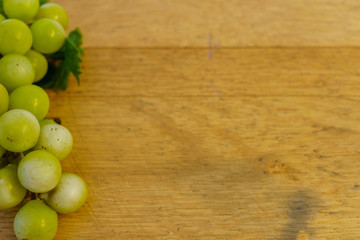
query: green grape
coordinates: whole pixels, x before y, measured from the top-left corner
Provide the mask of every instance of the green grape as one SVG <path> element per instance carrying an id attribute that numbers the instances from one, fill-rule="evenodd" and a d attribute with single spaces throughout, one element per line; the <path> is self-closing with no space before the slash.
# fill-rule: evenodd
<path id="1" fill-rule="evenodd" d="M 16 236 L 19 240 L 23 239 L 40 240 L 52 240 L 55 236 L 57 231 L 58 225 L 58 217 L 56 212 L 49 207 L 41 200 L 31 200 L 24 205 L 19 211 L 16 215 L 14 221 L 14 231 Z"/>
<path id="2" fill-rule="evenodd" d="M 9 105 L 9 109 L 22 109 L 26 110 L 30 112 L 39 120 L 45 118 L 48 112 L 49 108 L 49 98 L 45 90 L 38 86 L 34 85 L 24 85 L 14 90 L 10 95 Z"/>
<path id="3" fill-rule="evenodd" d="M 0 59 L 0 83 L 4 85 L 9 92 L 11 92 L 18 87 L 29 84 L 33 83 L 35 75 L 35 71 L 29 59 L 23 55 L 17 54 L 9 54 Z"/>
<path id="4" fill-rule="evenodd" d="M 60 162 L 55 156 L 48 152 L 43 150 L 38 150 L 28 153 L 20 162 L 18 168 L 18 175 L 20 182 L 24 187 L 32 192 L 38 193 L 42 193 L 47 192 L 55 188 L 59 181 L 60 180 L 62 171 Z"/>
<path id="5" fill-rule="evenodd" d="M 3 0 L 3 8 L 6 15 L 10 18 L 14 18 L 19 19 L 23 21 L 28 24 L 32 22 L 36 15 L 39 9 L 39 0 Z"/>
<path id="6" fill-rule="evenodd" d="M 47 60 L 44 55 L 31 49 L 24 55 L 29 58 L 35 71 L 35 77 L 34 82 L 36 82 L 40 80 L 46 75 L 48 68 L 48 64 Z"/>
<path id="7" fill-rule="evenodd" d="M 65 31 L 61 24 L 54 20 L 50 19 L 43 18 L 35 21 L 31 26 L 31 30 L 33 37 L 33 48 L 37 51 L 46 54 L 50 54 L 58 51 L 64 45 L 66 34 L 65 36 Z"/>
<path id="8" fill-rule="evenodd" d="M 5 20 L 7 19 L 1 14 L 0 15 L 0 23 Z"/>
<path id="9" fill-rule="evenodd" d="M 0 209 L 8 209 L 14 207 L 20 203 L 24 198 L 26 194 L 26 190 L 20 183 L 17 176 L 17 166 L 14 164 L 9 164 L 4 168 L 0 169 Z"/>
<path id="10" fill-rule="evenodd" d="M 42 127 L 48 124 L 56 124 L 56 122 L 52 119 L 43 119 L 39 121 L 40 127 L 41 130 L 41 126 Z"/>
<path id="11" fill-rule="evenodd" d="M 5 87 L 1 84 L 0 85 L 0 116 L 5 113 L 8 109 L 9 101 L 9 96 L 7 91 Z"/>
<path id="12" fill-rule="evenodd" d="M 63 126 L 56 124 L 48 124 L 43 126 L 42 126 L 40 130 L 40 134 L 38 142 L 35 147 L 35 149 L 42 149 L 47 151 L 51 153 L 59 159 L 60 161 L 66 158 L 70 153 L 72 149 L 73 143 L 73 139 L 71 134 L 69 130 Z"/>
<path id="13" fill-rule="evenodd" d="M 55 20 L 61 24 L 65 30 L 67 29 L 69 21 L 68 15 L 64 8 L 61 6 L 55 3 L 46 3 L 41 6 L 36 17 L 36 19 L 47 18 Z"/>
<path id="14" fill-rule="evenodd" d="M 0 22 L 0 54 L 5 55 L 12 53 L 24 54 L 31 48 L 33 40 L 32 38 L 32 34 L 29 27 L 25 23 L 20 20 L 16 19 L 8 19 Z"/>
<path id="15" fill-rule="evenodd" d="M 41 194 L 40 197 L 44 199 L 49 206 L 57 212 L 64 214 L 71 213 L 76 211 L 85 203 L 88 193 L 87 189 L 86 184 L 82 178 L 75 174 L 71 173 L 63 173 L 59 183 L 56 188 L 49 192 Z"/>
<path id="16" fill-rule="evenodd" d="M 0 145 L 9 151 L 14 152 L 23 152 L 35 146 L 38 140 L 40 132 L 40 128 L 39 123 L 35 116 L 31 113 L 25 110 L 19 109 L 14 109 L 16 110 L 11 110 L 3 114 L 0 118 Z"/>

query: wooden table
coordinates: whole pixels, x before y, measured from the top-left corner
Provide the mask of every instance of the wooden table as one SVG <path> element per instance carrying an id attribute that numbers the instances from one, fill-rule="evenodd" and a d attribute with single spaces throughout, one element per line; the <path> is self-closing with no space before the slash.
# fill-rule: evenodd
<path id="1" fill-rule="evenodd" d="M 185 240 L 293 239 L 360 239 L 360 2 L 356 0 L 331 1 L 325 0 L 227 0 L 133 0 L 57 0 L 68 10 L 71 20 L 70 29 L 79 26 L 83 31 L 86 50 L 80 87 L 72 77 L 68 92 L 49 92 L 51 103 L 50 117 L 59 117 L 72 132 L 75 142 L 74 149 L 70 157 L 62 162 L 64 171 L 74 172 L 84 177 L 89 187 L 90 194 L 86 205 L 76 213 L 59 216 L 59 229 L 56 240 L 130 240 L 174 239 Z M 12 229 L 13 210 L 0 212 L 0 239 L 9 240 L 15 239 Z"/>

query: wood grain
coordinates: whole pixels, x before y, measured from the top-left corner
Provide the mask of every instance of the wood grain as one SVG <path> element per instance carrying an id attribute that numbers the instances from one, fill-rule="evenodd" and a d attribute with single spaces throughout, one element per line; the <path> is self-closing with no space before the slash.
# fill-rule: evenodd
<path id="1" fill-rule="evenodd" d="M 327 0 L 297 0 L 293 1 L 283 0 L 229 0 L 225 2 L 220 0 L 195 1 L 191 0 L 138 0 L 134 1 L 122 0 L 76 0 L 57 0 L 69 11 L 70 19 L 70 28 L 78 26 L 85 32 L 85 46 L 90 47 L 211 47 L 220 46 L 224 47 L 305 46 L 359 46 L 360 42 L 359 24 L 360 20 L 359 10 L 360 2 L 356 0 L 331 1 Z"/>
<path id="2" fill-rule="evenodd" d="M 85 206 L 75 213 L 59 216 L 59 229 L 55 240 L 133 240 L 203 240 L 274 239 L 289 240 L 322 239 L 360 239 L 360 176 L 360 110 L 360 63 L 359 2 L 354 0 L 335 1 L 319 0 L 286 0 L 206 1 L 125 0 L 83 1 L 57 0 L 70 12 L 70 29 L 80 25 L 85 37 L 85 52 L 81 85 L 77 87 L 75 79 L 71 78 L 69 90 L 65 92 L 48 91 L 51 101 L 49 117 L 59 117 L 72 132 L 75 144 L 70 157 L 62 162 L 63 171 L 77 173 L 85 179 L 89 187 L 89 197 Z M 0 239 L 15 240 L 12 224 L 17 208 L 0 212 Z"/>
<path id="3" fill-rule="evenodd" d="M 134 49 L 88 49 L 85 58 L 82 84 L 78 88 L 73 78 L 68 92 L 49 92 L 52 104 L 49 117 L 60 117 L 73 134 L 76 145 L 70 157 L 62 162 L 64 170 L 79 173 L 89 185 L 90 194 L 86 205 L 76 213 L 61 216 L 57 240 L 104 239 L 321 239 L 358 239 L 360 235 L 358 219 L 360 204 L 359 152 L 360 146 L 359 107 L 360 97 L 357 93 L 358 83 L 357 49 L 257 49 L 219 50 L 209 60 L 207 50 L 173 49 L 166 50 Z M 10 224 L 17 209 L 0 213 L 0 239 L 14 239 Z M 181 73 L 190 79 L 179 77 Z"/>

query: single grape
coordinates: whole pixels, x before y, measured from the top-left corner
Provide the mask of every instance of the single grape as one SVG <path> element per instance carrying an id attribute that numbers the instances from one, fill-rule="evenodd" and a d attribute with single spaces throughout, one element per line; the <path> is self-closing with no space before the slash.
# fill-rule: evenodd
<path id="1" fill-rule="evenodd" d="M 61 177 L 60 181 L 56 188 L 49 192 L 41 194 L 40 197 L 44 199 L 49 206 L 57 212 L 64 214 L 71 213 L 77 211 L 85 202 L 87 198 L 88 192 L 86 184 L 82 178 L 77 175 L 73 173 L 63 173 Z"/>
<path id="2" fill-rule="evenodd" d="M 6 15 L 10 18 L 14 18 L 19 19 L 23 21 L 28 24 L 32 22 L 36 15 L 39 9 L 39 0 L 3 0 L 3 8 Z"/>
<path id="3" fill-rule="evenodd" d="M 42 126 L 40 130 L 40 134 L 38 142 L 34 148 L 37 149 L 45 150 L 51 153 L 59 159 L 60 161 L 66 158 L 70 153 L 72 149 L 73 145 L 73 139 L 71 134 L 69 130 L 63 126 L 56 124 L 49 124 Z"/>
<path id="4" fill-rule="evenodd" d="M 0 22 L 0 54 L 5 55 L 12 53 L 24 54 L 31 48 L 33 40 L 32 38 L 32 34 L 29 27 L 25 23 L 20 20 L 16 19 L 8 19 Z"/>
<path id="5" fill-rule="evenodd" d="M 64 8 L 61 6 L 55 3 L 46 3 L 41 6 L 36 17 L 36 19 L 47 18 L 55 20 L 61 24 L 65 30 L 67 29 L 69 21 L 68 15 Z"/>
<path id="6" fill-rule="evenodd" d="M 26 194 L 26 190 L 20 183 L 17 176 L 17 166 L 14 164 L 10 164 L 5 167 L 1 169 L 0 170 L 0 209 L 8 209 L 14 207 L 20 203 L 24 198 Z"/>
<path id="7" fill-rule="evenodd" d="M 18 168 L 18 175 L 20 182 L 24 187 L 32 192 L 38 193 L 42 193 L 47 192 L 55 188 L 59 181 L 60 180 L 62 171 L 60 162 L 55 156 L 48 152 L 41 150 L 37 150 L 29 153 L 20 161 Z"/>
<path id="8" fill-rule="evenodd" d="M 39 121 L 40 126 L 40 130 L 44 125 L 51 124 L 56 124 L 56 122 L 52 119 L 43 119 Z"/>
<path id="9" fill-rule="evenodd" d="M 29 59 L 23 55 L 17 54 L 9 54 L 0 59 L 0 83 L 4 85 L 9 92 L 11 92 L 18 87 L 29 84 L 33 83 L 35 75 L 35 72 Z"/>
<path id="10" fill-rule="evenodd" d="M 55 236 L 57 231 L 58 225 L 58 217 L 56 212 L 49 207 L 41 200 L 31 200 L 24 205 L 19 211 L 16 215 L 14 221 L 14 231 L 17 239 L 48 240 L 52 240 Z"/>
<path id="11" fill-rule="evenodd" d="M 38 140 L 40 132 L 40 126 L 38 121 L 35 116 L 31 113 L 25 110 L 19 109 L 14 109 L 16 110 L 11 110 L 3 114 L 0 118 L 0 145 L 9 151 L 14 152 L 23 152 L 35 146 Z"/>
<path id="12" fill-rule="evenodd" d="M 33 37 L 33 48 L 37 51 L 41 53 L 48 54 L 56 52 L 64 45 L 66 34 L 65 36 L 65 31 L 61 24 L 56 21 L 52 19 L 43 18 L 35 21 L 31 26 L 31 30 Z"/>
<path id="13" fill-rule="evenodd" d="M 5 87 L 1 84 L 0 85 L 0 116 L 5 113 L 8 109 L 9 101 L 9 96 L 7 91 Z"/>
<path id="14" fill-rule="evenodd" d="M 30 112 L 39 120 L 45 118 L 48 112 L 49 108 L 49 98 L 45 90 L 38 86 L 34 85 L 24 85 L 14 90 L 10 95 L 9 105 L 9 109 L 22 109 L 26 110 Z"/>
<path id="15" fill-rule="evenodd" d="M 0 16 L 0 23 L 5 20 L 6 20 L 5 15 L 4 17 L 1 13 Z"/>
<path id="16" fill-rule="evenodd" d="M 38 52 L 31 49 L 24 55 L 29 58 L 35 71 L 35 77 L 34 82 L 36 82 L 40 80 L 46 75 L 48 68 L 48 63 L 45 57 L 45 56 Z"/>

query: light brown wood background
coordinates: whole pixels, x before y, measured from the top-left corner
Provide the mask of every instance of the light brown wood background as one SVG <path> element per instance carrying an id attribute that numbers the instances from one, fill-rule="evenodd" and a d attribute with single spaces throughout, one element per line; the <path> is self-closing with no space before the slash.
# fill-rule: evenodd
<path id="1" fill-rule="evenodd" d="M 360 2 L 356 0 L 331 1 L 327 0 L 231 0 L 227 1 L 213 0 L 102 0 L 58 0 L 68 11 L 71 19 L 70 28 L 79 26 L 84 33 L 86 55 L 84 59 L 81 85 L 77 86 L 73 78 L 67 92 L 49 92 L 51 103 L 50 117 L 61 117 L 64 125 L 72 131 L 75 143 L 71 156 L 62 162 L 64 170 L 79 173 L 88 183 L 90 194 L 86 205 L 76 213 L 60 216 L 57 240 L 138 240 L 169 239 L 192 240 L 286 239 L 293 240 L 316 239 L 360 239 Z M 0 239 L 13 240 L 12 221 L 17 209 L 0 212 Z"/>

